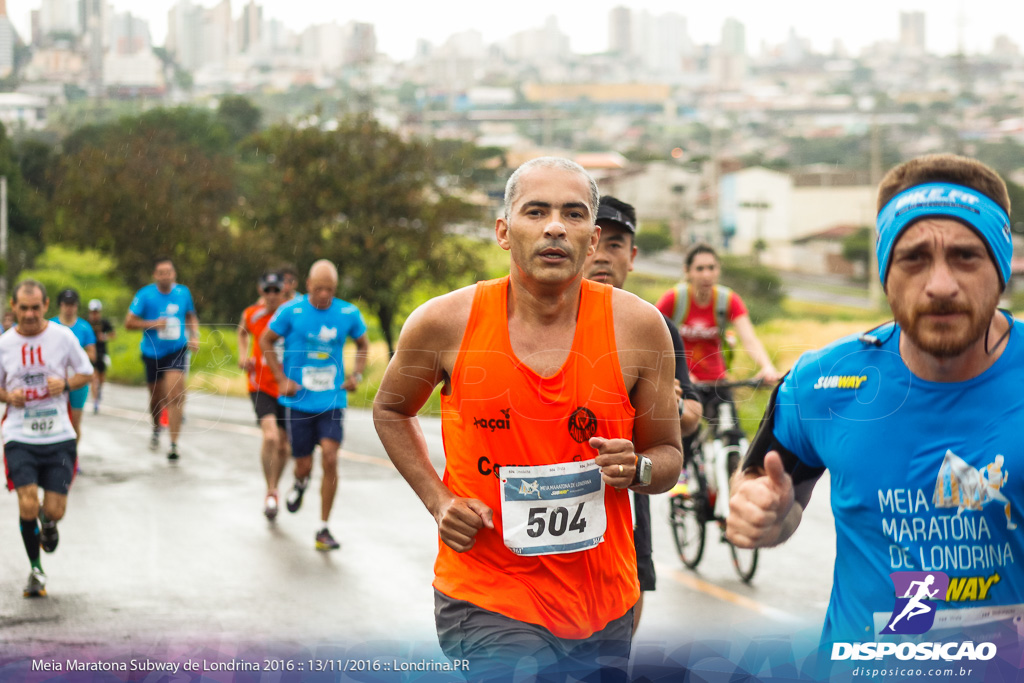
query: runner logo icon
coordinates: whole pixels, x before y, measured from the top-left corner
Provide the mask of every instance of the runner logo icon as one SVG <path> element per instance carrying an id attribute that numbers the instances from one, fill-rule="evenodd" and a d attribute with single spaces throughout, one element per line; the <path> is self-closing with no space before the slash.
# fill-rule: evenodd
<path id="1" fill-rule="evenodd" d="M 949 578 L 944 572 L 895 572 L 890 574 L 894 585 L 896 598 L 894 608 L 886 626 L 880 634 L 893 634 L 918 635 L 927 632 L 933 625 L 938 601 L 944 601 L 948 592 Z"/>

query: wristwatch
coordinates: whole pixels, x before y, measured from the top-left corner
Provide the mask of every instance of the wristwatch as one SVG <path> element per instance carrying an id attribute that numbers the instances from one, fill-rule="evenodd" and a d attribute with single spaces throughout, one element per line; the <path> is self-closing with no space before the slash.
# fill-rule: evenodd
<path id="1" fill-rule="evenodd" d="M 639 485 L 644 487 L 651 484 L 653 472 L 653 463 L 648 457 L 638 454 L 635 474 L 631 486 Z"/>

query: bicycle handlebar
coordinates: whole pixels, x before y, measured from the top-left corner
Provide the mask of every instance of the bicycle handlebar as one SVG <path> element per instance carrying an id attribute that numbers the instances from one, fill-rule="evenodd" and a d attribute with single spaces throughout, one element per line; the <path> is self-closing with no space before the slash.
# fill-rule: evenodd
<path id="1" fill-rule="evenodd" d="M 695 388 L 723 388 L 727 389 L 744 387 L 757 389 L 762 388 L 767 388 L 775 385 L 767 384 L 763 378 L 756 379 L 716 381 L 714 382 L 702 382 L 696 381 L 692 383 Z"/>

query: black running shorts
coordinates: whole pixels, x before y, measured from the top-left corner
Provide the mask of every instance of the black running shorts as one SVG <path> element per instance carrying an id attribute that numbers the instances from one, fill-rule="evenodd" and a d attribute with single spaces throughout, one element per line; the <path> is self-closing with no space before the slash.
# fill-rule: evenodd
<path id="1" fill-rule="evenodd" d="M 76 440 L 69 440 L 53 444 L 28 444 L 14 441 L 4 444 L 4 456 L 7 475 L 7 486 L 10 491 L 27 485 L 35 484 L 44 490 L 64 495 L 68 493 L 74 475 L 77 456 Z"/>

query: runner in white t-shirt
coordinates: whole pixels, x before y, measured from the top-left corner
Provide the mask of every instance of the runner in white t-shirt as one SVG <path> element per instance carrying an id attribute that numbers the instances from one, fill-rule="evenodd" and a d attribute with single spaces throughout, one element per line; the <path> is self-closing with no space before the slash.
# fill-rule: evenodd
<path id="1" fill-rule="evenodd" d="M 76 438 L 70 415 L 69 392 L 90 384 L 93 369 L 87 355 L 70 329 L 47 321 L 45 317 L 49 302 L 44 286 L 35 280 L 23 280 L 15 286 L 11 304 L 18 326 L 0 335 L 0 401 L 8 403 L 2 429 L 7 487 L 18 494 L 21 533 L 32 568 L 24 593 L 25 597 L 46 596 L 45 575 L 42 570 L 39 551 L 54 552 L 59 539 L 56 523 L 63 517 L 77 457 Z M 41 507 L 39 500 L 39 487 L 45 491 Z"/>

